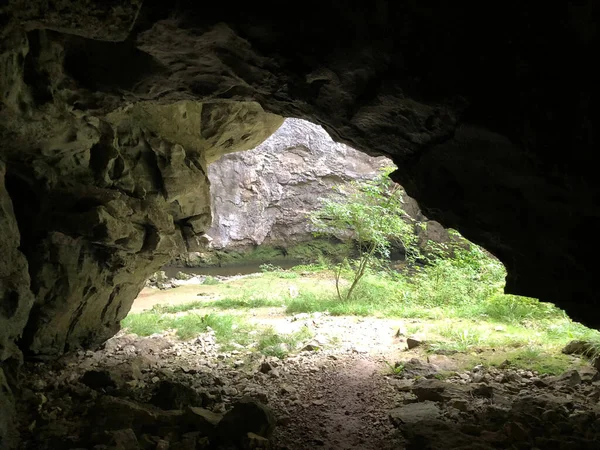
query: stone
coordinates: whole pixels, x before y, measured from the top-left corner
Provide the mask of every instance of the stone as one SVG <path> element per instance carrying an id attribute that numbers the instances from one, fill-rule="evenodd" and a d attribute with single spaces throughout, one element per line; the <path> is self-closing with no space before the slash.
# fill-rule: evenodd
<path id="1" fill-rule="evenodd" d="M 251 432 L 248 432 L 245 437 L 243 443 L 243 449 L 263 449 L 267 450 L 271 448 L 269 440 L 261 436 Z"/>
<path id="2" fill-rule="evenodd" d="M 270 363 L 266 361 L 262 362 L 259 368 L 259 370 L 260 372 L 265 374 L 269 372 L 273 369 Z"/>
<path id="3" fill-rule="evenodd" d="M 591 356 L 595 351 L 594 346 L 591 342 L 579 340 L 572 340 L 562 349 L 562 353 L 567 354 L 573 354 L 587 356 Z"/>
<path id="4" fill-rule="evenodd" d="M 28 272 L 28 262 L 20 247 L 22 238 L 15 213 L 15 206 L 7 188 L 6 171 L 6 164 L 0 156 L 0 255 L 3 255 L 0 259 L 0 363 L 12 357 L 20 358 L 20 353 L 14 342 L 22 334 L 35 298 L 30 289 L 30 276 Z"/>
<path id="5" fill-rule="evenodd" d="M 16 422 L 15 413 L 16 415 L 15 400 L 12 391 L 8 383 L 1 365 L 0 366 L 0 402 L 2 406 L 0 409 L 0 448 L 16 448 L 18 441 L 18 435 L 16 431 L 15 420 Z"/>
<path id="6" fill-rule="evenodd" d="M 576 386 L 580 384 L 582 380 L 580 375 L 577 370 L 573 369 L 565 372 L 559 376 L 558 375 L 557 381 L 572 387 Z"/>
<path id="7" fill-rule="evenodd" d="M 169 441 L 163 440 L 164 439 L 159 439 L 157 444 L 156 445 L 155 450 L 172 450 Z M 188 450 L 184 448 L 179 450 Z M 192 447 L 193 450 L 196 447 Z"/>
<path id="8" fill-rule="evenodd" d="M 302 351 L 316 351 L 320 349 L 319 345 L 310 343 L 308 344 L 306 344 L 302 349 Z"/>
<path id="9" fill-rule="evenodd" d="M 96 390 L 115 389 L 117 385 L 118 380 L 114 373 L 107 370 L 87 370 L 83 375 L 80 380 L 84 384 L 89 387 Z"/>
<path id="10" fill-rule="evenodd" d="M 202 432 L 206 435 L 212 436 L 223 417 L 221 414 L 215 413 L 205 408 L 193 407 L 187 407 L 184 420 L 191 424 L 192 428 Z"/>
<path id="11" fill-rule="evenodd" d="M 184 411 L 180 410 L 165 411 L 153 406 L 135 402 L 130 400 L 105 395 L 100 397 L 94 406 L 90 409 L 90 413 L 94 418 L 96 426 L 111 430 L 123 429 L 123 427 L 131 428 L 135 431 L 146 427 L 175 426 L 180 423 L 184 415 Z"/>
<path id="12" fill-rule="evenodd" d="M 208 448 L 210 444 L 210 441 L 208 437 L 202 435 L 202 433 L 197 431 L 183 434 L 180 440 L 166 448 L 170 450 L 198 450 Z"/>
<path id="13" fill-rule="evenodd" d="M 486 398 L 493 398 L 494 392 L 494 391 L 493 387 L 484 383 L 479 384 L 479 385 L 472 387 L 471 392 L 474 396 Z"/>
<path id="14" fill-rule="evenodd" d="M 425 401 L 444 402 L 456 398 L 462 397 L 468 392 L 467 388 L 451 383 L 449 383 L 434 379 L 421 379 L 414 384 L 412 390 L 420 402 Z"/>
<path id="15" fill-rule="evenodd" d="M 419 338 L 415 337 L 408 337 L 406 341 L 408 349 L 413 349 L 421 345 L 422 345 L 423 341 Z"/>
<path id="16" fill-rule="evenodd" d="M 509 422 L 503 427 L 508 437 L 516 441 L 529 441 L 529 433 L 523 425 L 518 422 Z"/>
<path id="17" fill-rule="evenodd" d="M 450 406 L 460 411 L 465 412 L 469 410 L 469 403 L 467 400 L 463 399 L 452 399 L 448 402 L 448 406 Z"/>
<path id="18" fill-rule="evenodd" d="M 203 406 L 203 401 L 202 396 L 194 389 L 189 386 L 179 382 L 167 380 L 162 380 L 159 383 L 155 392 L 150 401 L 150 403 L 163 409 L 182 409 L 187 406 Z"/>
<path id="19" fill-rule="evenodd" d="M 114 441 L 115 450 L 139 450 L 140 446 L 137 438 L 135 434 L 132 429 L 128 428 L 129 429 L 124 429 L 112 431 L 111 434 Z"/>
<path id="20" fill-rule="evenodd" d="M 276 424 L 276 419 L 272 411 L 266 406 L 254 400 L 245 398 L 240 401 L 234 403 L 232 409 L 225 414 L 217 426 L 217 433 L 222 442 L 241 443 L 249 432 L 253 433 L 268 439 L 272 434 Z"/>
<path id="21" fill-rule="evenodd" d="M 410 424 L 426 420 L 437 419 L 442 412 L 435 402 L 425 400 L 419 403 L 413 403 L 397 408 L 389 412 L 390 419 L 394 425 L 398 426 L 402 424 Z"/>
<path id="22" fill-rule="evenodd" d="M 431 377 L 437 374 L 439 371 L 438 367 L 432 364 L 427 363 L 423 362 L 416 358 L 412 358 L 407 361 L 396 362 L 396 367 L 402 367 L 402 372 L 401 370 L 400 376 L 404 378 L 427 377 Z"/>

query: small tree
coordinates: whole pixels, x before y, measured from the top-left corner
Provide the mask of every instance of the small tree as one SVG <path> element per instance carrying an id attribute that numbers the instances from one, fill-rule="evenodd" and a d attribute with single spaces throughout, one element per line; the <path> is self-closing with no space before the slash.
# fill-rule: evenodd
<path id="1" fill-rule="evenodd" d="M 354 270 L 352 282 L 344 297 L 341 292 L 339 283 L 343 266 L 347 261 L 338 265 L 335 272 L 337 293 L 340 300 L 349 299 L 370 265 L 377 258 L 389 258 L 391 245 L 397 242 L 404 247 L 407 257 L 414 257 L 418 253 L 415 246 L 416 238 L 411 220 L 402 208 L 402 188 L 389 178 L 390 169 L 386 169 L 377 177 L 370 181 L 352 183 L 346 191 L 342 188 L 336 188 L 344 197 L 324 200 L 321 208 L 312 213 L 309 217 L 317 235 L 328 235 L 343 239 L 352 239 L 356 241 L 359 254 Z"/>

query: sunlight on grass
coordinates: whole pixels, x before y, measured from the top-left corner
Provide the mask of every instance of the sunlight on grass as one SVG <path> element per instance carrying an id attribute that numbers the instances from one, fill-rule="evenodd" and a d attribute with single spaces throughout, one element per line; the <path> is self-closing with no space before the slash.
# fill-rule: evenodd
<path id="1" fill-rule="evenodd" d="M 426 345 L 422 348 L 434 352 L 459 352 L 467 358 L 480 359 L 490 365 L 498 365 L 508 360 L 516 367 L 529 368 L 544 373 L 559 373 L 575 361 L 560 350 L 571 340 L 582 340 L 593 343 L 594 356 L 600 354 L 600 333 L 570 320 L 565 312 L 553 305 L 530 298 L 503 294 L 505 270 L 500 263 L 476 248 L 461 253 L 454 259 L 439 259 L 429 266 L 411 268 L 411 272 L 400 273 L 378 266 L 368 271 L 349 299 L 342 301 L 337 296 L 333 270 L 323 261 L 286 270 L 271 264 L 261 265 L 263 272 L 252 276 L 215 283 L 211 280 L 198 287 L 198 294 L 214 298 L 178 304 L 156 305 L 149 311 L 128 316 L 122 323 L 130 332 L 145 336 L 171 329 L 180 339 L 188 339 L 213 328 L 217 341 L 225 348 L 233 348 L 237 343 L 267 355 L 282 357 L 297 349 L 300 342 L 310 338 L 308 329 L 287 335 L 278 334 L 271 328 L 262 328 L 248 324 L 237 314 L 196 314 L 194 310 L 249 310 L 261 308 L 279 308 L 287 314 L 326 312 L 333 316 L 349 316 L 409 319 L 419 323 L 407 324 L 407 332 L 424 334 Z M 341 287 L 348 286 L 351 273 L 344 268 L 341 279 Z"/>
<path id="2" fill-rule="evenodd" d="M 195 314 L 191 313 L 179 315 L 175 315 L 157 311 L 149 311 L 141 313 L 128 315 L 122 322 L 122 326 L 132 333 L 142 336 L 147 336 L 169 330 L 176 330 L 176 335 L 181 339 L 189 339 L 207 331 L 212 328 L 218 341 L 228 342 L 234 339 L 243 338 L 244 333 L 252 329 L 246 325 L 239 318 L 229 315 L 210 314 L 204 315 Z"/>
<path id="3" fill-rule="evenodd" d="M 276 356 L 282 359 L 291 352 L 297 350 L 299 345 L 312 337 L 312 332 L 305 327 L 298 331 L 290 334 L 278 333 L 271 327 L 263 328 L 251 325 L 239 317 L 225 314 L 213 314 L 201 315 L 192 313 L 176 314 L 169 314 L 155 310 L 127 316 L 122 322 L 122 326 L 132 333 L 142 336 L 146 336 L 170 330 L 174 331 L 177 337 L 184 340 L 189 339 L 213 329 L 217 342 L 221 345 L 223 350 L 234 350 L 238 344 L 250 349 L 254 347 L 258 351 L 267 356 Z"/>
<path id="4" fill-rule="evenodd" d="M 296 350 L 299 344 L 313 337 L 312 333 L 306 326 L 294 333 L 288 334 L 281 334 L 276 332 L 271 326 L 259 333 L 257 347 L 260 352 L 267 356 L 275 356 L 282 359 L 291 351 Z"/>
<path id="5" fill-rule="evenodd" d="M 267 307 L 281 307 L 284 302 L 283 299 L 256 298 L 238 297 L 231 298 L 225 298 L 208 302 L 203 305 L 220 309 L 245 309 Z"/>

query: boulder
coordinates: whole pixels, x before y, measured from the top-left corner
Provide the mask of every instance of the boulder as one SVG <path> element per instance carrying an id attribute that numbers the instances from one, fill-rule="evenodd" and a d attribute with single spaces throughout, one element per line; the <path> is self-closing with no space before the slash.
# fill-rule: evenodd
<path id="1" fill-rule="evenodd" d="M 187 406 L 203 406 L 203 399 L 201 394 L 191 387 L 180 382 L 165 380 L 159 382 L 155 392 L 150 401 L 150 403 L 163 409 L 182 409 Z"/>
<path id="2" fill-rule="evenodd" d="M 106 390 L 115 389 L 121 381 L 115 374 L 114 372 L 107 370 L 88 370 L 81 377 L 80 381 L 87 386 L 93 389 L 100 390 Z"/>
<path id="3" fill-rule="evenodd" d="M 435 402 L 426 400 L 418 403 L 413 403 L 394 409 L 389 413 L 391 422 L 397 426 L 404 424 L 410 424 L 424 420 L 436 419 L 440 416 L 441 412 L 440 408 Z"/>
<path id="4" fill-rule="evenodd" d="M 273 432 L 276 424 L 276 419 L 272 411 L 266 406 L 256 401 L 249 398 L 245 398 L 240 401 L 234 403 L 232 408 L 224 415 L 217 427 L 217 433 L 221 441 L 231 443 L 242 445 L 248 433 L 253 433 L 264 438 L 268 439 Z"/>
<path id="5" fill-rule="evenodd" d="M 180 425 L 185 415 L 184 410 L 175 410 L 165 411 L 152 405 L 149 405 L 111 396 L 105 395 L 100 397 L 94 406 L 89 412 L 89 416 L 95 426 L 101 429 L 116 430 L 126 428 L 130 428 L 136 431 L 161 427 L 174 427 Z"/>
<path id="6" fill-rule="evenodd" d="M 468 392 L 468 388 L 464 386 L 446 382 L 435 379 L 423 379 L 416 382 L 412 387 L 412 391 L 416 396 L 419 401 L 424 401 L 445 402 L 456 398 L 465 397 Z"/>

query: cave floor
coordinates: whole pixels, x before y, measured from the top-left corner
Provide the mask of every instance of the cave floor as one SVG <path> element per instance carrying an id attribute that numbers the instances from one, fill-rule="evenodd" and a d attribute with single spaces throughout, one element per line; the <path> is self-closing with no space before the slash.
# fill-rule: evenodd
<path id="1" fill-rule="evenodd" d="M 368 317 L 335 317 L 320 313 L 284 315 L 279 307 L 248 309 L 239 313 L 255 324 L 268 325 L 273 336 L 308 329 L 283 358 L 263 355 L 252 343 L 219 345 L 216 330 L 210 329 L 190 339 L 179 339 L 172 329 L 143 338 L 123 330 L 100 349 L 72 354 L 52 363 L 27 363 L 21 406 L 21 430 L 27 449 L 176 449 L 212 448 L 203 436 L 214 437 L 202 427 L 190 431 L 183 423 L 166 425 L 161 422 L 191 406 L 200 406 L 213 413 L 223 414 L 244 397 L 266 404 L 275 413 L 276 423 L 269 448 L 281 450 L 322 448 L 331 449 L 485 449 L 498 448 L 597 449 L 600 436 L 600 378 L 597 371 L 576 357 L 572 357 L 572 368 L 557 377 L 513 366 L 508 361 L 498 366 L 478 364 L 493 353 L 433 351 L 424 342 L 408 350 L 406 330 L 424 324 L 418 319 L 399 320 Z M 186 288 L 153 293 L 159 296 L 187 295 Z M 264 441 L 253 442 L 228 448 L 268 448 Z M 174 313 L 180 316 L 192 313 L 208 314 L 207 308 Z M 143 293 L 139 300 L 145 308 L 155 305 Z M 237 426 L 245 428 L 245 418 Z"/>

